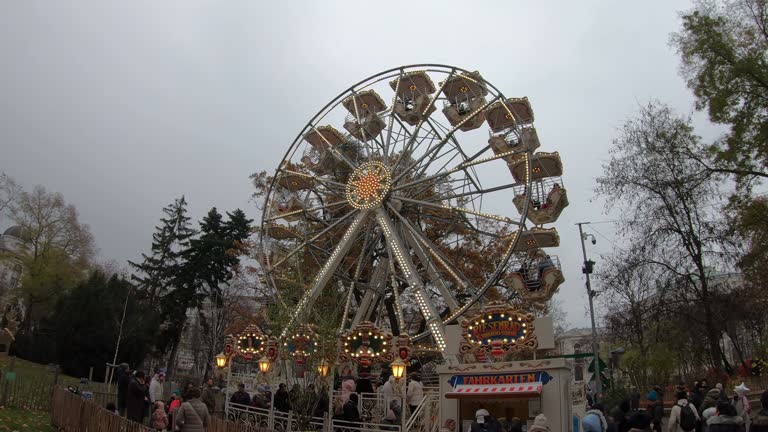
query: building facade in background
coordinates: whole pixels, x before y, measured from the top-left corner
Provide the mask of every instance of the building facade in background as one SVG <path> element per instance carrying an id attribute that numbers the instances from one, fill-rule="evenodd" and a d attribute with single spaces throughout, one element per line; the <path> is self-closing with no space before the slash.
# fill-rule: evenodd
<path id="1" fill-rule="evenodd" d="M 14 226 L 5 230 L 0 237 L 0 328 L 8 326 L 14 327 L 23 315 L 23 305 L 18 294 L 24 272 L 21 256 L 28 241 L 25 231 L 21 226 Z"/>

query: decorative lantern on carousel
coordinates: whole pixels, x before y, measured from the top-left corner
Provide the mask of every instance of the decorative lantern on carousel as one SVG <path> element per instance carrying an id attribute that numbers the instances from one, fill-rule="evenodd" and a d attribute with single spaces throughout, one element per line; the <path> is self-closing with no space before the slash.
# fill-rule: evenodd
<path id="1" fill-rule="evenodd" d="M 317 372 L 320 377 L 324 378 L 328 376 L 328 371 L 329 373 L 330 366 L 327 360 L 325 359 L 321 359 L 317 366 Z"/>
<path id="2" fill-rule="evenodd" d="M 264 374 L 268 373 L 270 369 L 271 365 L 271 360 L 265 355 L 258 360 L 258 366 L 261 373 Z"/>
<path id="3" fill-rule="evenodd" d="M 219 369 L 223 369 L 227 366 L 228 360 L 227 356 L 222 352 L 215 357 L 216 367 Z"/>

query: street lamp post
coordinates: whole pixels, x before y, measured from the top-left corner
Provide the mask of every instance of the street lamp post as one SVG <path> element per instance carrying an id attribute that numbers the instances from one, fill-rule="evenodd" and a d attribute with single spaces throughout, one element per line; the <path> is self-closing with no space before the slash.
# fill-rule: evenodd
<path id="1" fill-rule="evenodd" d="M 586 276 L 586 286 L 588 295 L 592 334 L 592 347 L 594 358 L 594 369 L 596 389 L 595 402 L 599 401 L 602 390 L 602 383 L 599 360 L 599 348 L 594 309 L 593 298 L 596 294 L 591 288 L 590 275 L 592 272 L 594 262 L 588 260 L 587 258 L 585 242 L 588 237 L 592 236 L 592 244 L 596 243 L 594 236 L 584 234 L 582 226 L 591 222 L 581 222 L 576 224 L 579 228 L 580 238 L 584 261 L 583 272 Z"/>
<path id="2" fill-rule="evenodd" d="M 392 374 L 395 379 L 395 384 L 398 388 L 398 392 L 401 397 L 400 407 L 401 417 L 401 430 L 405 431 L 406 421 L 406 406 L 405 406 L 407 387 L 403 388 L 401 381 L 405 376 L 407 367 L 406 363 L 398 356 L 390 365 L 391 366 Z M 385 401 L 385 407 L 389 405 L 390 401 Z"/>

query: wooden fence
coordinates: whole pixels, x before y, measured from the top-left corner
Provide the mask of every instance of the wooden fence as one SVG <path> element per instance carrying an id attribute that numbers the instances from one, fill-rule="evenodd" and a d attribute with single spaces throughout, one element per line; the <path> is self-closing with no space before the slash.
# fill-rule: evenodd
<path id="1" fill-rule="evenodd" d="M 51 395 L 57 379 L 55 375 L 25 376 L 17 375 L 12 372 L 8 372 L 0 382 L 0 406 L 12 407 L 18 409 L 40 411 L 47 411 L 51 404 Z"/>
<path id="2" fill-rule="evenodd" d="M 56 388 L 53 392 L 51 411 L 51 423 L 62 432 L 154 432 L 151 428 L 145 426 L 114 414 L 108 411 L 94 401 L 89 401 L 64 389 Z M 208 428 L 206 432 L 264 432 L 266 429 L 228 421 L 218 418 L 212 418 Z"/>

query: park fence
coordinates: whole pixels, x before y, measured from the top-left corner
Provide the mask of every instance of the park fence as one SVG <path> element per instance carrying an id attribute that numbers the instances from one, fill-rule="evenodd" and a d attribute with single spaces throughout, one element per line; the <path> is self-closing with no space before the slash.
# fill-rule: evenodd
<path id="1" fill-rule="evenodd" d="M 15 408 L 24 410 L 37 411 L 47 411 L 51 404 L 51 399 L 52 391 L 55 385 L 56 378 L 54 375 L 28 376 L 17 375 L 13 372 L 7 372 L 0 382 L 0 406 Z"/>
<path id="2" fill-rule="evenodd" d="M 62 388 L 55 388 L 53 392 L 51 410 L 51 422 L 60 432 L 154 432 L 151 428 L 124 418 L 108 411 L 94 401 L 84 399 L 80 396 Z M 212 418 L 206 432 L 264 432 L 265 429 L 240 423 L 231 422 L 218 418 Z"/>

